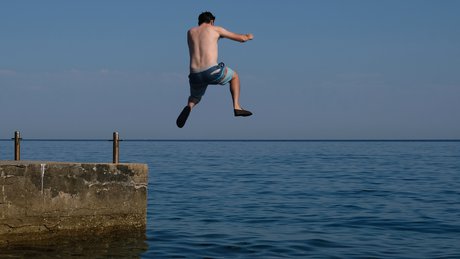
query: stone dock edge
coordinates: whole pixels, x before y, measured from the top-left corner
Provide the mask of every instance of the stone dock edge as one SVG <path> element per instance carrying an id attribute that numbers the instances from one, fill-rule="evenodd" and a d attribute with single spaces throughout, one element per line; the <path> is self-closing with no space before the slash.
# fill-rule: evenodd
<path id="1" fill-rule="evenodd" d="M 148 175 L 148 168 L 147 164 L 129 163 L 84 163 L 33 161 L 0 161 L 0 245 L 4 245 L 65 237 L 76 237 L 100 235 L 109 235 L 114 233 L 129 232 L 145 233 L 146 223 Z"/>

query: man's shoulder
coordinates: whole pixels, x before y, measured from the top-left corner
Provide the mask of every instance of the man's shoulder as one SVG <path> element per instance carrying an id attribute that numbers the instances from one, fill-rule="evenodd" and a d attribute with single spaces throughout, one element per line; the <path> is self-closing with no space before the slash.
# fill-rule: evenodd
<path id="1" fill-rule="evenodd" d="M 213 29 L 218 32 L 221 33 L 219 32 L 225 31 L 225 28 L 224 28 L 220 26 L 213 26 Z"/>
<path id="2" fill-rule="evenodd" d="M 196 30 L 200 27 L 194 26 L 196 27 L 191 27 L 190 30 L 189 28 L 187 32 L 191 32 Z"/>

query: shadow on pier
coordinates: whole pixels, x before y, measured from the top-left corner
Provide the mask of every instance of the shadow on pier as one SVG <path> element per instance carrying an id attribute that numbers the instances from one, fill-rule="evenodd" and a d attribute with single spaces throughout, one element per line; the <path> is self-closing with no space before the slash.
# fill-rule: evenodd
<path id="1" fill-rule="evenodd" d="M 142 254 L 148 250 L 148 246 L 146 240 L 145 233 L 129 233 L 123 232 L 116 235 L 110 235 L 106 237 L 102 236 L 88 236 L 75 238 L 73 237 L 66 238 L 45 240 L 23 243 L 16 243 L 13 245 L 9 245 L 0 248 L 0 258 L 80 258 L 140 258 Z"/>

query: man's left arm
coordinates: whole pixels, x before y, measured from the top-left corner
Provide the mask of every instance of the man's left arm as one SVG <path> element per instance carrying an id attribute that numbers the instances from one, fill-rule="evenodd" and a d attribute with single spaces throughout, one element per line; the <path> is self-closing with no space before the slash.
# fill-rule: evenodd
<path id="1" fill-rule="evenodd" d="M 253 34 L 249 33 L 250 34 L 239 34 L 231 32 L 221 27 L 215 26 L 217 27 L 215 27 L 220 36 L 221 37 L 230 39 L 236 41 L 241 42 L 245 42 L 254 38 Z"/>

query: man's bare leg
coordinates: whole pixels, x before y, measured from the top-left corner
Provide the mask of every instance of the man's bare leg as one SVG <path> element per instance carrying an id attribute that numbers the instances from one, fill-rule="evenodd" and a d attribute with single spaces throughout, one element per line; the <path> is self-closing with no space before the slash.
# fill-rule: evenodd
<path id="1" fill-rule="evenodd" d="M 199 100 L 195 98 L 190 96 L 188 99 L 188 106 L 192 109 L 198 104 L 200 100 Z"/>
<path id="2" fill-rule="evenodd" d="M 237 116 L 248 116 L 252 115 L 252 113 L 248 111 L 242 109 L 239 102 L 240 90 L 240 82 L 238 74 L 235 71 L 232 78 L 230 81 L 230 91 L 232 96 L 234 111 L 234 115 Z"/>
<path id="3" fill-rule="evenodd" d="M 233 108 L 239 110 L 241 110 L 241 107 L 239 103 L 240 89 L 240 82 L 238 74 L 235 71 L 232 78 L 230 81 L 230 90 L 233 102 Z"/>

